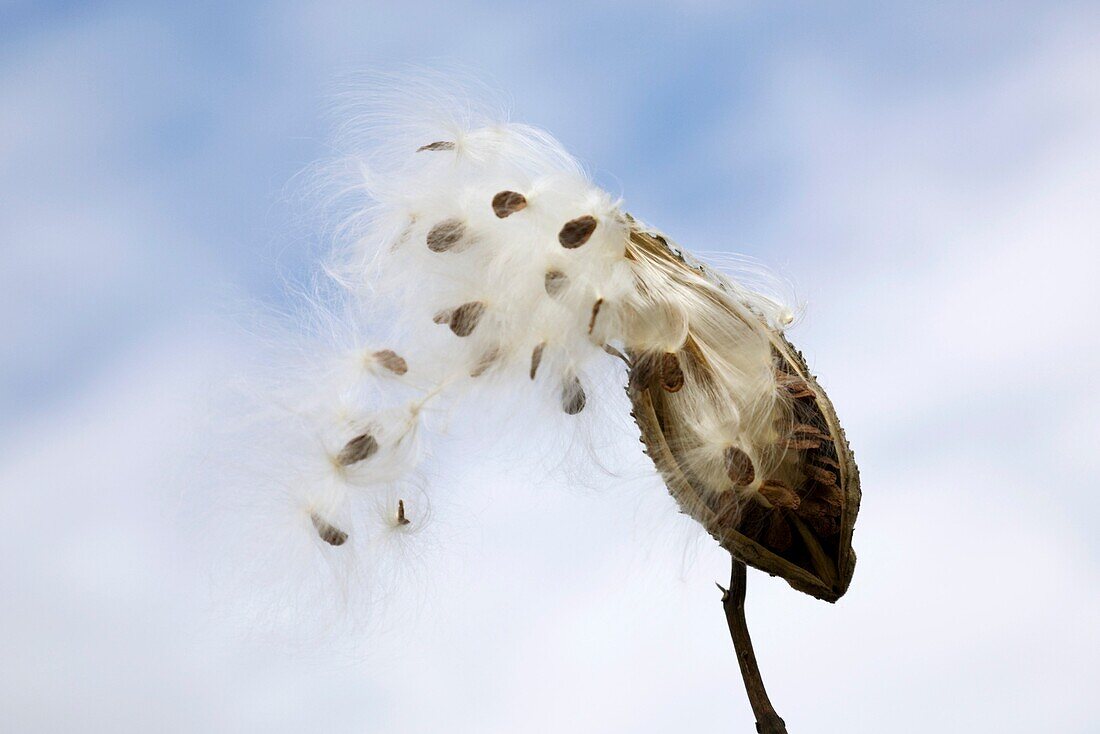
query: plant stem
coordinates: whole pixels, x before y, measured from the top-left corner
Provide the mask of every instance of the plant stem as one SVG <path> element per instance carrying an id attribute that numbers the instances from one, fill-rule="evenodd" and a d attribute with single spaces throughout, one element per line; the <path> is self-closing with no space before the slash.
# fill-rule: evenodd
<path id="1" fill-rule="evenodd" d="M 743 562 L 733 558 L 730 585 L 729 590 L 723 590 L 723 607 L 748 697 L 756 720 L 756 731 L 760 734 L 787 734 L 784 721 L 775 711 L 766 693 L 752 645 L 745 618 L 745 605 L 747 569 Z"/>

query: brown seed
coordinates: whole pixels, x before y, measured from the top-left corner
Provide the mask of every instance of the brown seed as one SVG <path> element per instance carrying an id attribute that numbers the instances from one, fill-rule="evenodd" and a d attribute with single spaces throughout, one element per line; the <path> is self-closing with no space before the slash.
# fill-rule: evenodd
<path id="1" fill-rule="evenodd" d="M 786 448 L 793 450 L 810 450 L 819 449 L 821 446 L 821 441 L 814 438 L 801 438 L 797 439 L 793 438 L 786 441 Z"/>
<path id="2" fill-rule="evenodd" d="M 562 389 L 561 400 L 564 412 L 569 415 L 574 415 L 579 413 L 584 409 L 586 402 L 586 397 L 582 386 L 579 379 L 575 376 L 571 376 L 564 381 Z"/>
<path id="3" fill-rule="evenodd" d="M 837 475 L 827 469 L 810 464 L 805 467 L 808 475 L 819 483 L 828 486 L 835 486 L 837 483 Z"/>
<path id="4" fill-rule="evenodd" d="M 842 490 L 837 485 L 824 485 L 818 487 L 815 494 L 818 499 L 834 508 L 838 513 L 842 507 L 844 498 Z"/>
<path id="5" fill-rule="evenodd" d="M 599 313 L 603 303 L 603 299 L 599 298 L 595 302 L 592 308 L 590 319 L 587 332 L 590 336 L 593 333 L 594 327 Z"/>
<path id="6" fill-rule="evenodd" d="M 812 436 L 824 439 L 829 438 L 828 434 L 824 433 L 817 427 L 810 424 L 801 423 L 793 425 L 792 434 Z"/>
<path id="7" fill-rule="evenodd" d="M 405 375 L 408 370 L 407 362 L 393 351 L 387 349 L 374 352 L 373 357 L 385 368 L 398 375 Z"/>
<path id="8" fill-rule="evenodd" d="M 628 382 L 629 389 L 640 392 L 647 390 L 655 384 L 658 378 L 660 370 L 660 358 L 650 353 L 641 353 L 636 356 L 630 367 Z"/>
<path id="9" fill-rule="evenodd" d="M 433 226 L 426 236 L 427 247 L 433 252 L 442 253 L 452 249 L 462 241 L 466 231 L 465 224 L 459 219 L 447 219 Z"/>
<path id="10" fill-rule="evenodd" d="M 311 513 L 311 521 L 316 530 L 323 541 L 333 546 L 340 546 L 344 544 L 348 538 L 348 534 L 340 530 L 325 520 L 315 513 Z"/>
<path id="11" fill-rule="evenodd" d="M 545 276 L 544 283 L 545 290 L 550 297 L 555 297 L 568 285 L 568 278 L 565 273 L 557 270 L 548 270 Z"/>
<path id="12" fill-rule="evenodd" d="M 727 446 L 724 452 L 724 460 L 726 473 L 734 484 L 740 486 L 747 486 L 755 480 L 755 470 L 752 460 L 747 453 L 735 446 Z"/>
<path id="13" fill-rule="evenodd" d="M 495 347 L 485 353 L 480 359 L 474 369 L 470 372 L 470 376 L 474 378 L 478 377 L 485 373 L 499 358 L 501 353 L 499 348 Z"/>
<path id="14" fill-rule="evenodd" d="M 365 433 L 350 440 L 336 457 L 336 462 L 342 466 L 348 466 L 370 458 L 379 448 L 377 440 L 369 433 Z"/>
<path id="15" fill-rule="evenodd" d="M 783 551 L 787 550 L 790 546 L 793 540 L 791 530 L 788 522 L 782 513 L 776 512 L 771 515 L 768 528 L 765 537 L 765 544 L 774 550 Z"/>
<path id="16" fill-rule="evenodd" d="M 542 342 L 535 347 L 532 353 L 530 369 L 530 379 L 534 380 L 543 355 L 543 353 L 546 343 Z"/>
<path id="17" fill-rule="evenodd" d="M 797 511 L 798 515 L 804 519 L 818 534 L 824 537 L 829 537 L 836 534 L 839 528 L 839 509 L 831 506 L 827 503 L 815 498 L 810 498 L 802 501 Z"/>
<path id="18" fill-rule="evenodd" d="M 684 381 L 684 375 L 680 365 L 679 360 L 676 354 L 670 352 L 662 355 L 660 359 L 659 366 L 661 385 L 663 389 L 669 392 L 677 392 L 683 387 Z"/>
<path id="19" fill-rule="evenodd" d="M 396 521 L 398 525 L 408 525 L 410 523 L 405 514 L 405 508 L 403 500 L 399 499 L 397 508 Z"/>
<path id="20" fill-rule="evenodd" d="M 492 200 L 492 208 L 496 216 L 502 219 L 527 207 L 527 200 L 522 194 L 512 191 L 501 191 L 494 196 Z"/>
<path id="21" fill-rule="evenodd" d="M 450 323 L 453 316 L 453 309 L 445 309 L 436 313 L 433 317 L 433 322 L 441 325 Z"/>
<path id="22" fill-rule="evenodd" d="M 589 214 L 567 222 L 561 229 L 559 233 L 559 241 L 562 246 L 569 249 L 580 247 L 587 242 L 597 227 L 597 220 Z"/>
<path id="23" fill-rule="evenodd" d="M 778 385 L 786 391 L 790 397 L 795 399 L 812 398 L 817 397 L 806 381 L 796 375 L 783 372 L 777 370 L 776 380 Z"/>
<path id="24" fill-rule="evenodd" d="M 438 141 L 422 146 L 416 150 L 417 152 L 426 151 L 438 151 L 453 150 L 455 147 L 455 143 L 450 141 Z"/>
<path id="25" fill-rule="evenodd" d="M 800 499 L 793 489 L 784 483 L 778 480 L 765 480 L 759 490 L 760 494 L 774 507 L 789 509 L 797 509 L 800 504 Z"/>
<path id="26" fill-rule="evenodd" d="M 469 336 L 477 326 L 486 309 L 485 303 L 475 301 L 466 303 L 453 310 L 450 320 L 450 327 L 453 333 L 460 337 Z"/>

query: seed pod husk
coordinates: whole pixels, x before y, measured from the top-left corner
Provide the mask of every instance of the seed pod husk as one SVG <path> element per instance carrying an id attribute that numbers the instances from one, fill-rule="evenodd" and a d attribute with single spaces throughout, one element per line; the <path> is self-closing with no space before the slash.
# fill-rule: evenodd
<path id="1" fill-rule="evenodd" d="M 727 486 L 709 486 L 693 469 L 694 463 L 677 438 L 691 434 L 693 417 L 680 413 L 676 396 L 668 392 L 655 377 L 653 359 L 633 353 L 627 390 L 647 452 L 681 508 L 704 526 L 707 531 L 736 558 L 769 574 L 783 577 L 793 588 L 833 603 L 847 591 L 856 561 L 851 542 L 860 500 L 858 469 L 833 407 L 798 352 L 781 332 L 771 329 L 762 318 L 756 320 L 730 312 L 729 316 L 763 335 L 771 345 L 777 392 L 791 400 L 798 418 L 793 423 L 816 427 L 816 431 L 801 430 L 781 439 L 773 450 L 798 449 L 782 463 L 791 476 L 759 476 L 761 494 L 774 508 L 768 508 L 748 497 L 738 512 L 723 504 L 732 496 Z M 737 298 L 720 279 L 655 232 L 636 228 L 630 234 L 631 247 L 670 268 L 684 268 L 707 279 L 732 299 Z M 680 360 L 681 368 L 693 384 L 707 384 L 715 379 L 706 372 L 713 368 L 703 360 Z M 830 486 L 824 472 L 836 479 Z M 782 523 L 770 515 L 783 515 Z"/>

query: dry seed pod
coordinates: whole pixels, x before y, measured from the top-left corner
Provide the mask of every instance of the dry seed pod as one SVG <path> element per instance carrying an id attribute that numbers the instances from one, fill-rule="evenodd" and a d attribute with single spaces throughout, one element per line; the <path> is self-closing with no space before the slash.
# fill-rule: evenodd
<path id="1" fill-rule="evenodd" d="M 691 457 L 684 452 L 680 437 L 692 434 L 693 417 L 679 411 L 673 397 L 654 377 L 652 359 L 635 357 L 631 365 L 628 392 L 647 452 L 683 510 L 703 525 L 734 557 L 765 572 L 783 577 L 793 588 L 833 603 L 847 591 L 856 562 L 851 540 L 860 499 L 858 469 L 832 405 L 808 369 L 799 352 L 792 347 L 782 333 L 769 327 L 763 319 L 732 310 L 725 312 L 733 325 L 755 331 L 771 344 L 778 393 L 797 403 L 801 412 L 798 423 L 821 427 L 820 434 L 798 434 L 787 445 L 805 452 L 793 455 L 797 463 L 795 476 L 814 476 L 811 461 L 816 456 L 826 456 L 837 463 L 834 486 L 815 485 L 813 496 L 801 498 L 796 510 L 772 510 L 790 518 L 786 534 L 778 521 L 770 521 L 762 538 L 760 519 L 750 503 L 739 513 L 722 508 L 723 488 L 706 484 L 692 468 Z M 731 300 L 738 298 L 719 278 L 671 244 L 659 233 L 634 228 L 630 235 L 628 258 L 646 257 L 673 271 L 682 267 L 686 283 L 700 275 Z M 797 495 L 809 491 L 789 484 L 790 476 L 763 476 L 762 492 L 774 505 L 793 504 L 789 496 L 776 490 L 780 483 Z M 692 380 L 707 382 L 709 363 L 691 361 Z"/>

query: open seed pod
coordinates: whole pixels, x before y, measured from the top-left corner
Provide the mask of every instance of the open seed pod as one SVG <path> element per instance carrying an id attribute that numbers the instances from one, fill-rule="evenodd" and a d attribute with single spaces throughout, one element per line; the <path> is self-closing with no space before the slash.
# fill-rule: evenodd
<path id="1" fill-rule="evenodd" d="M 626 347 L 631 376 L 627 390 L 647 451 L 682 510 L 699 522 L 734 557 L 765 572 L 784 578 L 793 588 L 832 603 L 846 592 L 856 563 L 851 539 L 861 497 L 857 466 L 832 405 L 801 357 L 779 329 L 742 300 L 736 286 L 697 262 L 659 234 L 632 220 L 627 257 L 698 293 L 699 324 L 686 323 L 680 348 L 658 356 Z M 753 388 L 759 395 L 739 405 L 733 405 L 744 391 L 727 389 L 730 379 Z M 722 430 L 704 428 L 709 425 L 731 426 L 729 443 L 722 443 Z"/>

